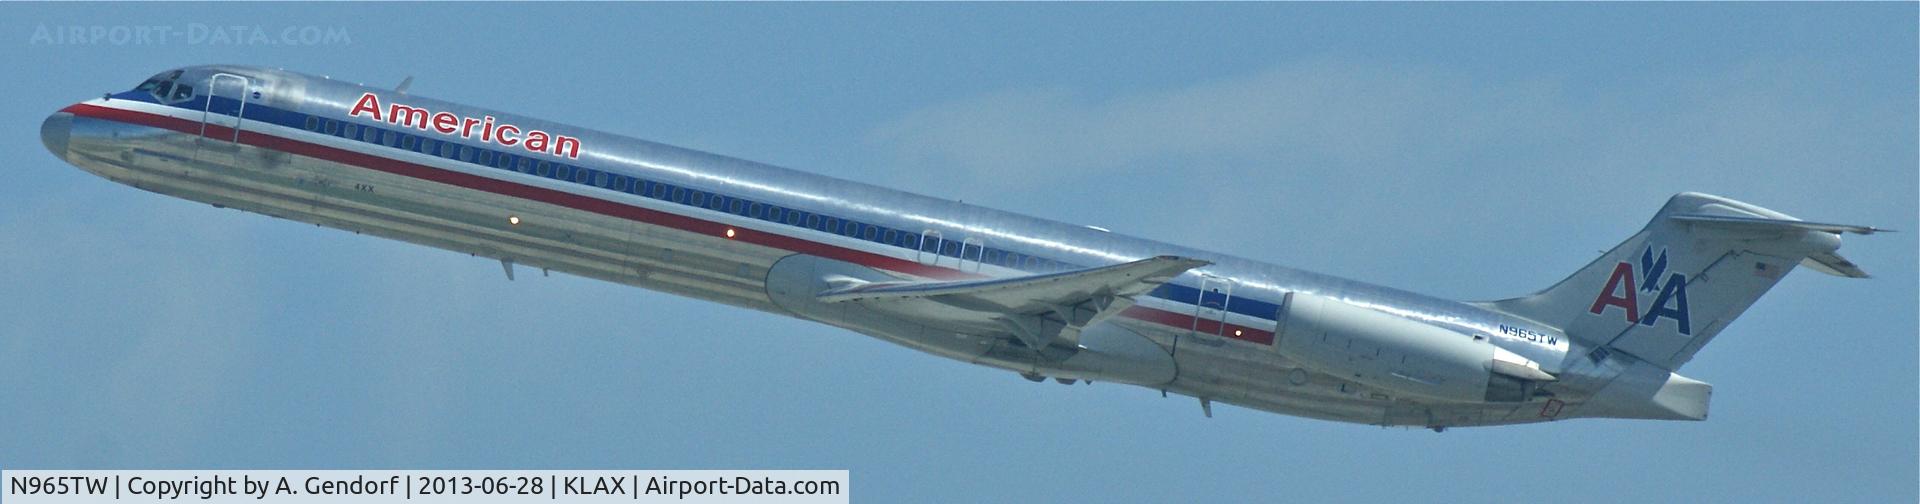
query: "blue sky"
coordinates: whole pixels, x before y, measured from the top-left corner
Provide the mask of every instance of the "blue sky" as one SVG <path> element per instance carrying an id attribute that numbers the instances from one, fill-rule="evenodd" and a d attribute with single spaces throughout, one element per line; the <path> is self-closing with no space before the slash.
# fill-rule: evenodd
<path id="1" fill-rule="evenodd" d="M 1916 4 L 616 4 L 432 4 L 380 5 L 0 4 L 0 42 L 10 61 L 0 145 L 17 154 L 0 198 L 0 468 L 847 468 L 860 501 L 1167 500 L 1660 501 L 1913 501 L 1916 497 L 1917 182 Z M 412 92 L 1179 243 L 1455 298 L 1491 300 L 1548 286 L 1639 228 L 1671 193 L 1688 190 L 1728 195 L 1811 220 L 1872 224 L 1906 232 L 1848 239 L 1843 252 L 1878 277 L 1861 282 L 1796 271 L 1682 371 L 1716 386 L 1711 420 L 1699 423 L 1580 420 L 1541 425 L 1434 432 L 1335 424 L 1222 406 L 1207 420 L 1194 400 L 1109 384 L 1066 387 L 936 358 L 828 327 L 571 277 L 503 279 L 496 262 L 156 196 L 90 176 L 45 154 L 36 137 L 41 117 L 71 102 L 131 86 L 165 67 L 222 62 L 261 64 L 389 86 L 412 74 Z M 184 36 L 157 44 L 35 41 L 37 29 L 160 26 L 183 32 L 211 26 L 344 30 L 348 40 L 316 44 L 217 43 Z"/>

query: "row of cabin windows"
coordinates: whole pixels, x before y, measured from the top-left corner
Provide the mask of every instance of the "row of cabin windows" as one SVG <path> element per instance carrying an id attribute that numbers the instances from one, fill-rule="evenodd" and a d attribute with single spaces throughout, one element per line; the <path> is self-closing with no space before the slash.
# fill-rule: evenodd
<path id="1" fill-rule="evenodd" d="M 942 241 L 938 247 L 922 243 L 922 236 L 918 233 L 793 209 L 611 173 L 484 149 L 432 138 L 334 120 L 308 116 L 305 120 L 305 130 L 408 151 L 556 180 L 573 182 L 684 205 L 697 207 L 790 226 L 801 227 L 861 240 L 958 258 L 965 253 L 967 260 L 1030 271 L 1051 271 L 1071 268 L 1068 264 L 1028 255 L 949 240 Z"/>

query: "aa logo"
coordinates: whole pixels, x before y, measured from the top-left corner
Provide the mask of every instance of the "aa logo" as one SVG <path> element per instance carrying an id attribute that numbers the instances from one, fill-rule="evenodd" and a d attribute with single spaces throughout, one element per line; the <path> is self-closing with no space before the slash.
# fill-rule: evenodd
<path id="1" fill-rule="evenodd" d="M 1608 307 L 1620 308 L 1628 322 L 1651 327 L 1664 317 L 1676 321 L 1680 334 L 1691 335 L 1686 275 L 1676 272 L 1668 273 L 1668 259 L 1666 250 L 1663 246 L 1657 255 L 1649 244 L 1640 256 L 1637 273 L 1634 264 L 1624 261 L 1617 263 L 1604 287 L 1591 305 L 1590 312 L 1597 315 L 1605 315 Z M 1658 293 L 1648 307 L 1642 310 L 1640 300 L 1642 293 L 1651 294 Z"/>

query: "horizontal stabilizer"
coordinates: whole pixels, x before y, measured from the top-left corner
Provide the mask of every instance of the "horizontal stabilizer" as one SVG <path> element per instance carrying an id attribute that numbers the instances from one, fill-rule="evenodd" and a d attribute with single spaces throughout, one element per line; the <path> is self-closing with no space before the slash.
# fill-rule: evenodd
<path id="1" fill-rule="evenodd" d="M 1786 228 L 1801 229 L 1834 233 L 1852 233 L 1864 235 L 1893 231 L 1868 226 L 1810 222 L 1800 220 L 1699 214 L 1682 214 L 1668 217 L 1677 221 L 1734 227 L 1763 228 Z"/>
<path id="2" fill-rule="evenodd" d="M 816 299 L 831 303 L 856 303 L 872 309 L 914 319 L 933 325 L 987 327 L 1010 333 L 1030 347 L 1043 348 L 1061 340 L 1070 345 L 1077 343 L 1079 330 L 1132 306 L 1135 297 L 1146 293 L 1189 270 L 1211 264 L 1207 261 L 1173 256 L 1160 256 L 1121 264 L 1056 273 L 1020 277 L 956 281 L 907 281 L 865 282 L 843 279 L 849 283 L 817 294 Z"/>
<path id="3" fill-rule="evenodd" d="M 1668 217 L 1672 220 L 1711 227 L 1758 232 L 1790 230 L 1808 230 L 1835 234 L 1852 233 L 1866 235 L 1893 231 L 1869 226 L 1811 222 L 1788 218 L 1778 218 L 1701 214 L 1679 214 Z M 1816 271 L 1830 275 L 1853 278 L 1866 278 L 1870 276 L 1852 262 L 1834 252 L 1820 252 L 1811 254 L 1800 263 Z"/>

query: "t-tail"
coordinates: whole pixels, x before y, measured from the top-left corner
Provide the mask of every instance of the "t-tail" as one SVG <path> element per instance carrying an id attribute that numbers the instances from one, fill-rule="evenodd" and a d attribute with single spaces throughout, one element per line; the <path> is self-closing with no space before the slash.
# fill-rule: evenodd
<path id="1" fill-rule="evenodd" d="M 1711 386 L 1673 373 L 1796 266 L 1844 277 L 1863 278 L 1868 274 L 1836 253 L 1844 233 L 1870 234 L 1882 231 L 1873 227 L 1806 222 L 1779 212 L 1727 198 L 1699 193 L 1680 193 L 1672 197 L 1646 227 L 1576 273 L 1545 290 L 1529 296 L 1486 303 L 1488 307 L 1559 328 L 1589 349 L 1577 365 L 1618 369 L 1598 392 L 1587 415 L 1638 418 L 1704 419 Z"/>

